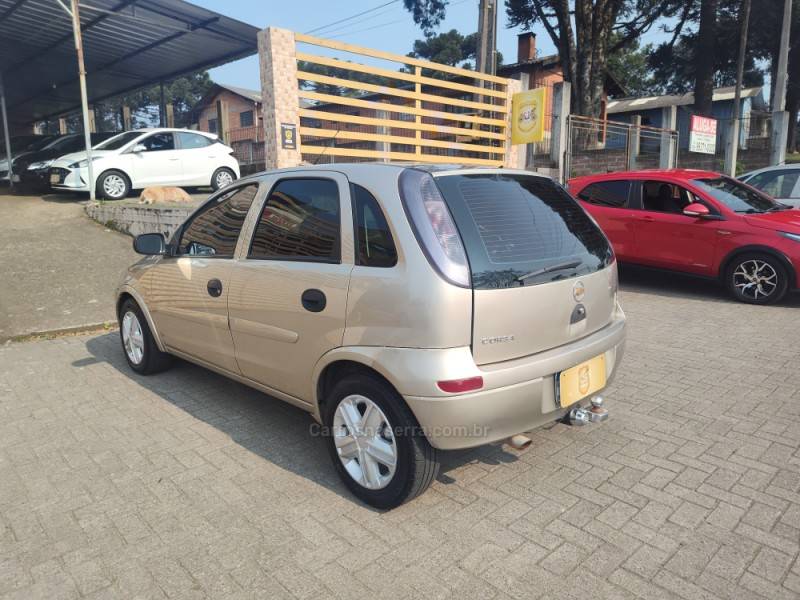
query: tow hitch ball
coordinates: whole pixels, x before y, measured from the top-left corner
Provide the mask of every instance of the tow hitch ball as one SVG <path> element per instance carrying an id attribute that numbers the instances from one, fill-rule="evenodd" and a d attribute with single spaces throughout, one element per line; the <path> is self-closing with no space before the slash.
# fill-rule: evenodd
<path id="1" fill-rule="evenodd" d="M 591 408 L 584 408 L 577 406 L 571 409 L 568 414 L 569 424 L 575 426 L 582 426 L 588 423 L 602 422 L 608 419 L 609 415 L 608 410 L 603 407 L 604 401 L 601 396 L 595 396 L 591 398 Z"/>

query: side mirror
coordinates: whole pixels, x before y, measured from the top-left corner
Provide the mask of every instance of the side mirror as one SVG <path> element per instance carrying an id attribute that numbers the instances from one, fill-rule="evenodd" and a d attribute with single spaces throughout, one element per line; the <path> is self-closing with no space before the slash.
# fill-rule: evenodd
<path id="1" fill-rule="evenodd" d="M 131 151 L 134 153 L 138 153 L 145 152 L 147 149 L 145 145 L 141 144 L 137 144 L 135 145 L 134 145 Z"/>
<path id="2" fill-rule="evenodd" d="M 683 210 L 683 214 L 690 217 L 699 218 L 708 218 L 711 214 L 709 210 L 705 205 L 698 202 L 694 202 L 686 206 Z"/>
<path id="3" fill-rule="evenodd" d="M 139 235 L 134 238 L 133 245 L 134 250 L 139 254 L 146 255 L 165 255 L 167 252 L 167 248 L 164 236 L 159 233 L 148 233 Z"/>

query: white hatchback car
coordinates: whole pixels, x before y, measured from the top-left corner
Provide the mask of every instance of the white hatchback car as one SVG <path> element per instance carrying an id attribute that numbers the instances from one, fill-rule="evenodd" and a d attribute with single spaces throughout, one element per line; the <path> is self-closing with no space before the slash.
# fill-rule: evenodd
<path id="1" fill-rule="evenodd" d="M 125 198 L 132 189 L 139 189 L 151 186 L 211 186 L 215 191 L 237 180 L 240 174 L 239 166 L 231 148 L 220 141 L 214 134 L 184 129 L 153 128 L 124 132 L 98 145 L 92 150 L 93 170 L 98 195 L 107 199 L 116 200 Z M 86 151 L 66 155 L 53 162 L 49 172 L 49 181 L 53 189 L 89 192 Z"/>

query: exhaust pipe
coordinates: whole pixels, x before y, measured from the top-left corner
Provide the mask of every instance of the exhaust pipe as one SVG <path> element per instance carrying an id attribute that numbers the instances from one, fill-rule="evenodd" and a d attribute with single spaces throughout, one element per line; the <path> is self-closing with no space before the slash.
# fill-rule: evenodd
<path id="1" fill-rule="evenodd" d="M 532 441 L 530 438 L 524 435 L 519 434 L 515 435 L 508 439 L 508 443 L 517 450 L 523 450 L 527 448 L 531 445 Z"/>

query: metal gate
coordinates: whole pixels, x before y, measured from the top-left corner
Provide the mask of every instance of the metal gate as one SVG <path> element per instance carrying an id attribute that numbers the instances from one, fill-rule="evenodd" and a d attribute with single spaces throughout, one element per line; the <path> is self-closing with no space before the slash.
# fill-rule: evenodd
<path id="1" fill-rule="evenodd" d="M 567 147 L 565 154 L 565 179 L 591 174 L 638 169 L 673 168 L 677 166 L 678 132 L 674 130 L 657 128 L 621 122 L 570 115 L 568 119 Z"/>

